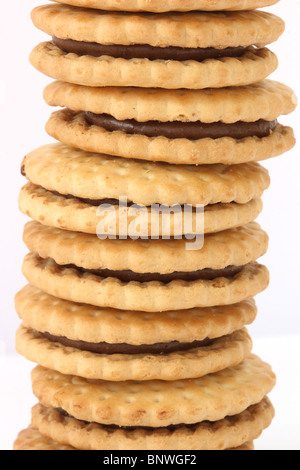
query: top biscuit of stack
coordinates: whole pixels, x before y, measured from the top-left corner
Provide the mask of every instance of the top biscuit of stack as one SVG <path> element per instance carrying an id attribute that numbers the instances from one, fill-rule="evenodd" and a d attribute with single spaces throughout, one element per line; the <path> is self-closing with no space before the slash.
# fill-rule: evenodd
<path id="1" fill-rule="evenodd" d="M 278 58 L 266 46 L 277 41 L 284 31 L 285 25 L 282 19 L 268 12 L 248 9 L 268 5 L 275 2 L 270 0 L 226 1 L 187 1 L 171 0 L 166 2 L 154 1 L 77 0 L 61 1 L 70 5 L 55 4 L 39 6 L 32 11 L 32 18 L 34 25 L 50 36 L 52 40 L 41 43 L 32 51 L 30 59 L 33 66 L 46 75 L 56 79 L 80 85 L 101 87 L 112 86 L 127 86 L 172 89 L 200 89 L 250 85 L 266 78 L 278 67 Z M 247 11 L 219 11 L 226 9 L 249 10 Z"/>

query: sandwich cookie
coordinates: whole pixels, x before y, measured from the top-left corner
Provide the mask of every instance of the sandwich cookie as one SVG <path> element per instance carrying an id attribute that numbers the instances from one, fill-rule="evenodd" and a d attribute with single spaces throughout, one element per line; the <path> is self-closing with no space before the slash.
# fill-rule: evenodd
<path id="1" fill-rule="evenodd" d="M 270 177 L 268 171 L 256 162 L 232 166 L 217 165 L 185 166 L 169 165 L 162 163 L 136 161 L 87 152 L 72 148 L 60 143 L 54 143 L 39 148 L 27 155 L 22 162 L 22 173 L 30 181 L 21 191 L 19 202 L 21 211 L 32 218 L 46 225 L 71 230 L 110 236 L 126 236 L 152 238 L 216 232 L 242 225 L 256 219 L 262 210 L 261 197 L 270 184 Z"/>
<path id="2" fill-rule="evenodd" d="M 45 451 L 64 450 L 81 450 L 70 446 L 58 443 L 47 437 L 41 434 L 38 430 L 34 428 L 30 425 L 19 433 L 15 441 L 13 446 L 13 450 L 20 451 L 47 450 Z M 254 442 L 248 442 L 237 448 L 231 449 L 227 450 L 250 451 L 254 450 Z"/>
<path id="3" fill-rule="evenodd" d="M 139 449 L 155 448 L 153 444 L 157 444 L 157 450 L 166 448 L 199 449 L 201 442 L 204 448 L 214 447 L 214 434 L 220 432 L 219 436 L 216 440 L 223 449 L 243 444 L 243 439 L 254 431 L 255 425 L 251 426 L 250 421 L 256 421 L 250 407 L 261 404 L 272 412 L 265 424 L 269 421 L 274 412 L 269 402 L 262 402 L 275 386 L 276 378 L 270 366 L 253 354 L 237 366 L 201 378 L 169 382 L 163 381 L 137 381 L 113 382 L 98 380 L 89 380 L 74 376 L 69 376 L 38 366 L 32 372 L 32 389 L 40 405 L 49 409 L 51 414 L 54 409 L 67 419 L 68 428 L 73 430 L 73 440 L 67 430 L 62 418 L 58 419 L 63 425 L 57 426 L 59 434 L 53 434 L 56 420 L 38 418 L 33 424 L 38 430 L 44 420 L 44 425 L 39 431 L 57 441 L 61 439 L 63 426 L 63 434 L 69 445 L 74 445 L 82 434 L 81 446 L 92 445 L 101 449 L 131 449 L 135 445 Z M 244 432 L 232 434 L 235 422 Z M 264 427 L 259 418 L 261 428 L 256 430 L 258 436 Z M 230 439 L 234 434 L 236 441 L 229 443 L 226 438 Z M 248 416 L 237 416 L 245 412 Z M 83 435 L 92 437 L 88 441 Z"/>
<path id="4" fill-rule="evenodd" d="M 185 240 L 101 240 L 94 235 L 77 233 L 50 228 L 32 221 L 24 229 L 24 241 L 30 252 L 24 259 L 23 272 L 29 283 L 51 295 L 67 300 L 103 307 L 109 307 L 124 310 L 138 310 L 150 312 L 228 305 L 248 299 L 263 291 L 269 285 L 269 271 L 256 261 L 268 250 L 268 235 L 254 222 L 242 227 L 206 236 L 203 248 L 196 251 L 186 249 Z"/>
<path id="5" fill-rule="evenodd" d="M 178 164 L 235 164 L 253 161 L 262 161 L 279 155 L 291 149 L 295 143 L 294 131 L 289 127 L 281 125 L 278 121 L 279 116 L 291 113 L 297 105 L 297 99 L 293 91 L 285 85 L 271 80 L 265 80 L 255 84 L 243 87 L 232 87 L 220 89 L 194 90 L 170 90 L 123 87 L 92 88 L 58 81 L 49 84 L 44 91 L 44 97 L 47 104 L 64 108 L 52 113 L 46 125 L 46 129 L 49 135 L 59 141 L 74 147 L 93 152 L 104 153 L 115 156 Z"/>
<path id="6" fill-rule="evenodd" d="M 210 0 L 185 0 L 184 2 L 181 0 L 164 0 L 164 3 L 160 0 L 54 0 L 55 2 L 81 7 L 112 11 L 144 11 L 157 13 L 161 13 L 171 11 L 221 11 L 232 10 L 236 11 L 241 10 L 250 10 L 258 8 L 261 8 L 272 5 L 278 2 L 278 0 L 214 0 L 213 2 Z"/>
<path id="7" fill-rule="evenodd" d="M 115 427 L 110 430 L 109 426 L 93 423 L 88 423 L 77 420 L 56 409 L 43 406 L 39 404 L 32 408 L 32 423 L 45 435 L 47 439 L 52 440 L 51 436 L 63 443 L 71 442 L 73 446 L 81 450 L 144 450 L 162 450 L 166 449 L 173 450 L 185 449 L 181 443 L 183 437 L 187 449 L 203 450 L 253 450 L 253 442 L 248 442 L 237 448 L 232 449 L 232 446 L 236 446 L 246 437 L 258 439 L 263 430 L 269 427 L 274 417 L 274 408 L 267 397 L 260 403 L 251 407 L 244 412 L 234 417 L 228 417 L 215 423 L 202 423 L 195 426 L 187 426 L 176 429 L 171 427 L 152 430 L 148 429 L 124 429 Z"/>
<path id="8" fill-rule="evenodd" d="M 46 225 L 67 230 L 96 234 L 99 229 L 99 223 L 103 218 L 98 212 L 97 201 L 80 199 L 75 197 L 61 195 L 55 192 L 48 191 L 40 186 L 28 183 L 20 190 L 19 201 L 19 205 L 21 212 L 33 219 L 38 221 Z M 204 207 L 204 233 L 213 233 L 240 226 L 255 220 L 261 213 L 263 206 L 262 199 L 253 199 L 249 202 L 244 204 L 233 203 L 220 203 Z M 167 235 L 163 228 L 163 210 L 157 215 L 159 216 L 158 231 L 154 233 L 155 227 L 151 222 L 151 217 L 148 217 L 148 224 L 146 230 L 148 234 L 155 233 L 160 237 Z M 177 224 L 172 212 L 167 216 L 170 216 L 170 226 L 169 235 L 173 236 L 180 233 L 184 235 L 187 233 L 181 223 L 177 229 Z M 121 215 L 117 201 L 113 201 L 113 212 L 116 217 L 116 222 L 109 234 L 120 236 L 120 227 L 118 222 Z M 128 214 L 128 221 L 131 222 L 135 220 L 133 214 Z M 127 229 L 125 233 L 129 233 L 129 226 L 126 225 Z M 194 226 L 193 222 L 190 223 Z"/>
<path id="9" fill-rule="evenodd" d="M 48 333 L 41 333 L 21 325 L 16 334 L 16 351 L 28 360 L 61 373 L 69 375 L 75 375 L 89 379 L 110 380 L 116 382 L 130 380 L 139 380 L 143 381 L 160 380 L 169 381 L 201 377 L 238 364 L 251 354 L 252 342 L 247 330 L 241 330 L 225 337 L 214 340 L 195 341 L 183 344 L 171 343 L 163 344 L 159 343 L 134 347 L 130 345 L 114 345 L 98 343 L 87 343 L 80 341 L 74 341 L 64 337 L 58 337 Z"/>
<path id="10" fill-rule="evenodd" d="M 117 381 L 128 380 L 175 380 L 202 376 L 238 364 L 252 352 L 252 342 L 244 327 L 253 322 L 256 317 L 257 309 L 253 299 L 232 306 L 148 314 L 144 312 L 123 311 L 106 308 L 99 308 L 67 301 L 51 296 L 29 285 L 16 294 L 16 309 L 22 321 L 16 336 L 16 348 L 19 354 L 45 367 L 64 373 L 88 378 Z"/>
<path id="11" fill-rule="evenodd" d="M 46 75 L 56 79 L 87 86 L 125 86 L 176 89 L 184 88 L 199 89 L 212 87 L 239 86 L 257 82 L 268 77 L 278 67 L 278 58 L 266 46 L 278 40 L 285 28 L 284 20 L 270 13 L 259 11 L 235 12 L 171 12 L 163 14 L 112 12 L 54 4 L 36 7 L 32 12 L 32 20 L 35 26 L 50 36 L 52 40 L 41 43 L 31 52 L 30 61 L 35 68 Z"/>

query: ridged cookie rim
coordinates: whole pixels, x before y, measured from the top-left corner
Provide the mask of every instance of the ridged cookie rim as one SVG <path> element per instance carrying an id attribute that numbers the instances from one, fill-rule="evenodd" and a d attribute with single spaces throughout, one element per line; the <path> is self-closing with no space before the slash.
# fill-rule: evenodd
<path id="1" fill-rule="evenodd" d="M 70 39 L 87 42 L 94 42 L 102 44 L 119 44 L 123 45 L 138 44 L 146 44 L 157 47 L 168 47 L 166 46 L 201 48 L 213 47 L 218 48 L 249 46 L 264 46 L 278 40 L 285 30 L 285 21 L 272 13 L 262 11 L 232 12 L 215 12 L 207 13 L 203 12 L 181 13 L 172 12 L 158 15 L 154 14 L 111 12 L 73 7 L 66 5 L 52 4 L 35 7 L 30 14 L 34 26 L 49 35 L 64 39 Z"/>
<path id="2" fill-rule="evenodd" d="M 226 305 L 234 304 L 253 297 L 265 290 L 269 284 L 269 270 L 263 265 L 256 263 L 245 266 L 239 274 L 230 279 L 226 278 L 219 278 L 213 281 L 196 281 L 192 282 L 174 281 L 168 284 L 163 284 L 158 282 L 146 283 L 124 283 L 114 278 L 108 278 L 104 279 L 87 273 L 83 274 L 74 269 L 65 269 L 60 267 L 52 260 L 43 260 L 33 253 L 29 253 L 23 260 L 22 270 L 23 274 L 29 283 L 51 295 L 70 301 L 123 310 L 135 310 L 149 312 L 164 311 Z"/>
<path id="3" fill-rule="evenodd" d="M 275 80 L 266 79 L 257 83 L 240 87 L 212 88 L 201 90 L 171 90 L 148 88 L 120 87 L 87 87 L 57 80 L 50 83 L 44 88 L 43 97 L 48 106 L 67 108 L 73 111 L 112 115 L 117 120 L 133 119 L 139 122 L 156 121 L 166 122 L 171 121 L 212 123 L 220 121 L 227 124 L 232 124 L 239 121 L 248 122 L 254 122 L 262 119 L 268 121 L 276 120 L 280 116 L 292 113 L 295 109 L 298 101 L 295 92 L 287 85 Z"/>
<path id="4" fill-rule="evenodd" d="M 187 62 L 138 59 L 127 60 L 104 56 L 97 58 L 90 56 L 79 56 L 74 53 L 65 53 L 52 43 L 48 41 L 35 46 L 30 55 L 30 62 L 37 70 L 50 78 L 80 85 L 100 87 L 109 86 L 149 87 L 169 89 L 177 89 L 182 88 L 193 89 L 214 88 L 232 86 L 242 86 L 257 82 L 266 78 L 278 68 L 278 60 L 277 55 L 265 48 L 258 50 L 252 49 L 248 51 L 240 58 L 225 58 L 221 60 L 213 59 L 202 62 L 192 61 Z"/>

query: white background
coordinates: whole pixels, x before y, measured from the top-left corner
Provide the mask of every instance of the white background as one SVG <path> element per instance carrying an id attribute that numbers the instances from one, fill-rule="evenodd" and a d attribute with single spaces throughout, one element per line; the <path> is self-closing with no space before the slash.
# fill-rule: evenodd
<path id="1" fill-rule="evenodd" d="M 20 399 L 18 406 L 28 398 L 29 380 L 23 384 L 7 368 L 7 359 L 14 355 L 14 337 L 19 321 L 14 310 L 14 295 L 26 282 L 21 273 L 22 258 L 27 251 L 22 242 L 23 225 L 27 220 L 18 210 L 18 196 L 20 188 L 25 182 L 20 173 L 20 167 L 23 156 L 30 151 L 52 141 L 43 128 L 52 110 L 42 100 L 42 90 L 51 80 L 32 68 L 27 57 L 36 44 L 48 37 L 33 27 L 30 18 L 30 11 L 36 6 L 46 2 L 34 0 L 16 0 L 3 3 L 0 29 L 1 51 L 0 95 L 1 167 L 1 244 L 1 285 L 0 353 L 6 376 L 1 375 L 3 381 L 1 393 L 6 397 L 11 395 Z M 265 353 L 264 359 L 270 361 L 281 374 L 278 381 L 282 385 L 274 399 L 280 402 L 282 417 L 286 421 L 282 435 L 285 448 L 300 449 L 300 439 L 295 437 L 293 431 L 300 423 L 300 412 L 297 397 L 299 392 L 300 316 L 299 297 L 300 285 L 299 226 L 300 210 L 300 166 L 299 147 L 287 154 L 262 164 L 269 169 L 272 181 L 270 189 L 264 194 L 264 210 L 258 221 L 270 236 L 270 246 L 268 254 L 262 260 L 271 271 L 271 284 L 267 291 L 257 297 L 259 312 L 256 322 L 249 329 L 258 353 Z M 279 4 L 268 9 L 286 21 L 286 32 L 278 42 L 270 47 L 279 55 L 280 68 L 270 77 L 289 85 L 300 97 L 300 0 L 282 0 Z M 298 138 L 300 120 L 299 109 L 292 115 L 280 118 L 280 122 L 294 127 Z M 31 366 L 21 360 L 22 371 Z M 271 446 L 272 435 L 268 434 L 270 440 L 265 444 Z"/>

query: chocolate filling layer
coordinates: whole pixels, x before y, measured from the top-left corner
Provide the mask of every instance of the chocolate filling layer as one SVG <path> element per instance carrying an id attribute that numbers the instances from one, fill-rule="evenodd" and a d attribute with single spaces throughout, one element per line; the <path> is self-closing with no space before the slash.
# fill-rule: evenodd
<path id="1" fill-rule="evenodd" d="M 144 135 L 148 137 L 157 137 L 162 136 L 171 139 L 185 138 L 191 140 L 195 140 L 207 138 L 216 139 L 224 137 L 229 137 L 237 139 L 241 139 L 255 136 L 259 138 L 267 137 L 275 128 L 277 124 L 277 120 L 271 121 L 259 120 L 255 122 L 244 122 L 240 121 L 233 124 L 227 124 L 219 122 L 209 124 L 200 122 L 181 122 L 177 121 L 169 122 L 150 121 L 146 122 L 140 122 L 133 120 L 129 120 L 119 121 L 112 116 L 105 114 L 96 114 L 89 112 L 85 112 L 85 118 L 88 123 L 105 129 L 110 132 L 119 131 L 130 134 Z"/>
<path id="2" fill-rule="evenodd" d="M 96 423 L 103 428 L 108 432 L 113 432 L 119 429 L 123 429 L 125 431 L 135 431 L 139 430 L 148 431 L 154 431 L 157 429 L 164 429 L 170 431 L 176 431 L 176 429 L 185 428 L 192 430 L 194 430 L 201 424 L 206 423 L 210 423 L 207 421 L 203 421 L 202 423 L 186 424 L 183 423 L 179 424 L 172 424 L 168 426 L 164 426 L 160 428 L 152 428 L 149 426 L 118 426 L 115 424 L 102 424 Z M 63 417 L 75 419 L 80 422 L 87 425 L 92 424 L 88 421 L 80 420 L 71 415 L 66 411 L 62 408 L 54 408 Z"/>
<path id="3" fill-rule="evenodd" d="M 96 207 L 103 205 L 117 206 L 124 207 L 131 207 L 134 205 L 138 207 L 140 205 L 129 201 L 126 203 L 116 199 L 96 199 L 82 198 L 69 194 L 62 194 L 56 191 L 52 191 L 46 190 L 50 193 L 56 196 L 68 199 L 74 199 L 77 201 Z M 210 205 L 204 207 L 204 212 L 211 207 L 216 207 L 219 205 L 225 205 L 221 203 L 217 203 Z M 163 213 L 164 207 L 169 214 L 169 207 L 158 204 L 159 208 L 159 211 Z M 21 170 L 21 174 L 26 177 L 25 165 L 22 165 Z M 192 211 L 196 213 L 196 208 L 192 207 Z M 234 205 L 238 203 L 233 202 L 229 205 Z M 151 206 L 147 206 L 149 209 L 154 210 Z M 184 208 L 184 205 L 179 207 Z M 191 205 L 186 205 L 189 206 Z M 140 206 L 143 207 L 145 206 Z"/>
<path id="4" fill-rule="evenodd" d="M 89 273 L 104 278 L 112 277 L 118 279 L 122 282 L 153 282 L 158 281 L 166 284 L 177 280 L 189 282 L 200 280 L 213 280 L 222 277 L 228 278 L 233 277 L 241 272 L 244 266 L 230 266 L 220 270 L 206 269 L 190 272 L 174 272 L 169 274 L 151 273 L 138 273 L 128 270 L 120 271 L 104 269 L 86 269 L 70 264 L 62 266 L 66 269 L 75 269 L 83 273 Z"/>
<path id="5" fill-rule="evenodd" d="M 124 202 L 121 200 L 111 198 L 111 199 L 105 198 L 107 199 L 97 199 L 81 198 L 70 194 L 64 195 L 58 192 L 54 191 L 49 191 L 54 195 L 68 199 L 76 199 L 77 201 L 97 207 L 104 205 L 126 207 L 130 207 L 135 206 L 137 209 L 138 207 L 145 208 L 139 204 L 130 201 Z M 163 213 L 165 208 L 167 214 L 169 213 L 170 207 L 157 203 L 159 211 Z M 21 174 L 26 177 L 25 168 L 21 168 Z M 176 205 L 175 209 L 179 207 L 184 210 L 184 205 Z M 155 211 L 155 207 L 149 206 L 145 206 L 149 209 Z M 187 204 L 192 210 L 194 213 L 197 209 Z M 215 207 L 219 204 L 217 203 L 213 205 Z M 207 205 L 205 209 L 211 206 L 211 205 Z M 156 206 L 155 202 L 152 206 Z"/>
<path id="6" fill-rule="evenodd" d="M 56 336 L 46 332 L 41 334 L 51 341 L 59 343 L 67 347 L 72 347 L 80 350 L 87 351 L 99 354 L 104 354 L 108 355 L 113 354 L 152 354 L 156 355 L 161 354 L 167 354 L 175 352 L 184 351 L 196 348 L 209 346 L 213 341 L 208 339 L 201 341 L 194 341 L 190 343 L 182 343 L 177 341 L 173 341 L 169 343 L 157 343 L 153 344 L 131 345 L 126 343 L 112 344 L 104 342 L 94 343 L 83 341 L 70 340 L 69 338 L 65 337 Z"/>
<path id="7" fill-rule="evenodd" d="M 52 39 L 54 44 L 66 53 L 75 53 L 78 55 L 89 55 L 94 57 L 107 56 L 126 59 L 145 58 L 152 60 L 171 60 L 182 61 L 189 60 L 202 61 L 208 59 L 217 59 L 227 57 L 241 57 L 248 48 L 243 47 L 227 48 L 223 49 L 209 48 L 191 48 L 169 47 L 155 47 L 148 45 L 105 45 L 80 41 L 69 39 L 62 39 L 54 37 Z"/>
<path id="8" fill-rule="evenodd" d="M 86 204 L 88 204 L 97 207 L 101 205 L 119 206 L 126 207 L 131 207 L 134 205 L 139 205 L 129 201 L 125 203 L 119 200 L 111 198 L 111 199 L 105 198 L 107 199 L 98 199 L 80 198 L 69 194 L 65 195 L 63 195 L 60 193 L 55 191 L 51 191 L 51 193 L 60 197 L 63 197 L 67 199 L 75 199 Z"/>
<path id="9" fill-rule="evenodd" d="M 113 432 L 120 429 L 126 431 L 130 431 L 141 430 L 153 432 L 157 429 L 163 430 L 174 431 L 181 428 L 186 428 L 191 430 L 195 430 L 199 425 L 205 423 L 209 423 L 208 421 L 204 421 L 201 423 L 185 424 L 183 423 L 171 425 L 159 428 L 143 426 L 122 426 L 102 424 L 97 423 L 108 432 Z M 61 416 L 70 418 L 75 419 L 80 422 L 87 425 L 91 424 L 90 422 L 82 420 L 77 419 L 72 416 L 62 408 L 54 408 Z"/>

